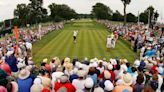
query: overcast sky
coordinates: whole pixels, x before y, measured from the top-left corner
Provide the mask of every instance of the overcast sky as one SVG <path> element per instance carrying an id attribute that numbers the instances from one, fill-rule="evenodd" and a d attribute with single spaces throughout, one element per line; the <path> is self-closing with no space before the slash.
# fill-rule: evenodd
<path id="1" fill-rule="evenodd" d="M 44 6 L 46 9 L 48 5 L 52 3 L 62 4 L 66 4 L 70 6 L 71 8 L 75 9 L 76 12 L 81 13 L 90 13 L 92 6 L 98 2 L 104 3 L 106 5 L 110 7 L 113 11 L 118 10 L 123 14 L 123 5 L 121 1 L 122 0 L 44 0 Z M 127 12 L 131 12 L 136 15 L 138 14 L 138 11 L 143 12 L 147 7 L 151 5 L 159 12 L 160 16 L 158 20 L 158 21 L 163 22 L 164 22 L 164 0 L 130 0 L 132 1 L 129 6 L 128 4 L 127 11 Z M 5 19 L 13 18 L 13 12 L 16 7 L 17 4 L 24 3 L 29 3 L 29 0 L 0 0 L 0 21 L 3 21 Z"/>

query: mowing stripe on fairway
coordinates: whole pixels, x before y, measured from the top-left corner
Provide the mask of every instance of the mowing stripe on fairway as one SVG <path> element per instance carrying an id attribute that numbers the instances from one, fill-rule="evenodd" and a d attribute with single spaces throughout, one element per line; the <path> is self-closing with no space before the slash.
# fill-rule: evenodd
<path id="1" fill-rule="evenodd" d="M 88 30 L 90 39 L 89 38 L 90 42 L 90 45 L 89 43 L 90 49 L 90 54 L 91 58 L 94 58 L 96 54 L 97 51 L 95 47 L 96 47 L 95 41 L 93 37 L 93 32 L 90 30 Z"/>
<path id="2" fill-rule="evenodd" d="M 100 42 L 105 40 L 104 39 L 102 40 L 100 39 L 98 31 L 93 31 L 93 35 L 95 39 L 96 38 L 95 40 L 97 48 L 99 53 L 98 56 L 100 56 L 100 58 L 104 58 L 102 57 L 105 56 L 104 50 L 106 49 L 103 49 L 103 44 Z"/>
<path id="3" fill-rule="evenodd" d="M 89 41 L 90 37 L 88 30 L 84 30 L 82 31 L 86 34 L 83 34 L 86 36 L 82 37 L 85 39 L 84 43 L 84 47 L 83 47 L 85 52 L 84 55 L 84 56 L 90 58 L 88 57 L 92 54 L 90 50 L 91 48 L 91 47 L 87 45 L 90 45 L 90 39 Z"/>
<path id="4" fill-rule="evenodd" d="M 49 33 L 41 39 L 41 40 L 34 43 L 35 45 L 33 47 L 33 51 L 34 51 L 33 55 L 37 54 L 39 52 L 36 52 L 45 46 L 46 43 L 47 45 L 47 41 L 49 41 L 53 40 L 53 38 L 59 35 L 62 31 L 60 30 L 56 30 L 58 31 L 53 31 Z M 38 44 L 35 44 L 36 43 Z"/>
<path id="5" fill-rule="evenodd" d="M 37 55 L 34 55 L 38 58 L 35 60 L 40 61 L 44 58 L 50 58 L 52 54 L 51 53 L 58 51 L 59 51 L 57 47 L 61 47 L 59 45 L 63 39 L 63 37 L 67 35 L 67 31 L 63 31 L 63 32 L 59 34 L 56 38 L 55 40 L 55 38 L 48 43 L 40 50 L 39 50 Z"/>

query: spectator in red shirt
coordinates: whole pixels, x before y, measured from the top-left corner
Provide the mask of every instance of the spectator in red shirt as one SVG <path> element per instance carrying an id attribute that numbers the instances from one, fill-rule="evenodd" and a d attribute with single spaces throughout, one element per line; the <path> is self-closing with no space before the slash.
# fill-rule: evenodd
<path id="1" fill-rule="evenodd" d="M 55 92 L 76 92 L 76 90 L 74 86 L 73 87 L 72 83 L 68 82 L 68 76 L 67 75 L 63 75 L 62 77 L 61 75 L 60 82 L 58 81 L 56 82 L 54 88 Z"/>
<path id="2" fill-rule="evenodd" d="M 111 76 L 111 81 L 114 81 L 115 79 L 115 75 L 113 71 L 112 72 L 113 68 L 113 65 L 109 64 L 108 67 L 108 71 L 110 72 Z M 104 72 L 100 74 L 99 79 L 103 79 L 104 77 Z"/>

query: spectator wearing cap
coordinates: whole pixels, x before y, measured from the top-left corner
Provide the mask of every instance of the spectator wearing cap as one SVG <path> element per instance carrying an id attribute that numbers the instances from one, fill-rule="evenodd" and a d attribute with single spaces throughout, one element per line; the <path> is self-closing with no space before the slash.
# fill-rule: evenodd
<path id="1" fill-rule="evenodd" d="M 108 71 L 111 75 L 111 81 L 114 81 L 115 79 L 115 75 L 113 71 L 113 66 L 114 65 L 110 64 L 108 66 Z M 100 79 L 104 78 L 104 72 L 99 76 L 99 80 Z"/>
<path id="2" fill-rule="evenodd" d="M 144 89 L 144 84 L 142 84 L 144 81 L 144 77 L 142 73 L 141 73 L 139 74 L 138 75 L 136 81 L 136 83 L 133 87 L 133 92 L 142 92 Z"/>
<path id="3" fill-rule="evenodd" d="M 56 81 L 55 83 L 54 90 L 56 92 L 76 92 L 76 87 L 75 89 L 74 85 L 71 85 L 73 84 L 68 81 L 68 76 L 67 75 L 63 75 L 60 77 L 60 81 Z"/>
<path id="4" fill-rule="evenodd" d="M 42 81 L 42 79 L 38 77 L 39 78 L 35 78 L 33 84 L 30 89 L 30 92 L 41 92 L 43 88 Z"/>
<path id="5" fill-rule="evenodd" d="M 17 79 L 18 85 L 18 92 L 30 92 L 30 88 L 31 88 L 33 82 L 31 77 L 30 79 L 30 72 L 28 70 L 24 69 L 22 69 L 19 74 L 18 77 L 18 81 Z"/>
<path id="6" fill-rule="evenodd" d="M 88 69 L 94 69 L 95 71 L 95 75 L 96 73 L 98 77 L 100 74 L 100 70 L 97 69 L 98 66 L 96 58 L 94 59 L 91 59 L 91 60 L 92 64 L 91 62 L 89 66 L 91 67 Z M 93 63 L 92 61 L 93 60 Z"/>
<path id="7" fill-rule="evenodd" d="M 83 91 L 86 92 L 92 92 L 92 89 L 94 85 L 94 83 L 92 79 L 93 78 L 88 77 L 88 79 L 87 77 L 84 84 L 85 88 Z"/>
<path id="8" fill-rule="evenodd" d="M 108 80 L 107 79 L 104 83 L 105 87 L 104 88 L 105 92 L 112 92 L 112 91 L 114 88 L 114 86 L 112 82 Z"/>
<path id="9" fill-rule="evenodd" d="M 54 83 L 58 81 L 59 81 L 60 78 L 63 74 L 64 76 L 64 73 L 59 71 L 55 71 L 57 72 L 53 72 L 51 76 L 52 76 L 52 82 L 51 80 L 52 86 L 52 92 L 54 92 Z"/>
<path id="10" fill-rule="evenodd" d="M 24 68 L 27 69 L 30 73 L 30 77 L 34 80 L 36 77 L 37 76 L 34 72 L 35 70 L 33 66 L 31 65 L 29 65 Z"/>
<path id="11" fill-rule="evenodd" d="M 132 77 L 129 73 L 123 73 L 122 77 L 121 81 L 122 79 L 122 84 L 117 86 L 116 85 L 113 91 L 114 92 L 132 92 L 133 90 L 134 89 L 130 86 L 132 83 L 133 82 Z"/>
<path id="12" fill-rule="evenodd" d="M 93 92 L 104 92 L 104 90 L 100 87 L 96 87 Z"/>
<path id="13" fill-rule="evenodd" d="M 110 72 L 107 71 L 109 70 L 105 70 L 104 73 L 104 77 L 102 81 L 101 79 L 99 83 L 100 87 L 102 87 L 104 90 L 105 86 L 105 81 L 108 81 L 106 80 L 111 81 L 111 76 Z"/>
<path id="14" fill-rule="evenodd" d="M 79 70 L 77 73 L 77 74 L 79 78 L 78 79 L 74 79 L 72 82 L 72 83 L 75 87 L 77 91 L 81 91 L 84 90 L 85 87 L 84 86 L 85 81 L 86 71 L 82 70 Z"/>

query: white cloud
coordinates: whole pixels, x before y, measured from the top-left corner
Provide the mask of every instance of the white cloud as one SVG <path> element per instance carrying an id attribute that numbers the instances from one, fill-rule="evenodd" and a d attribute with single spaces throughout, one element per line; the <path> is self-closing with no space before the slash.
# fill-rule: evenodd
<path id="1" fill-rule="evenodd" d="M 2 5 L 3 4 L 0 0 L 0 5 Z"/>

